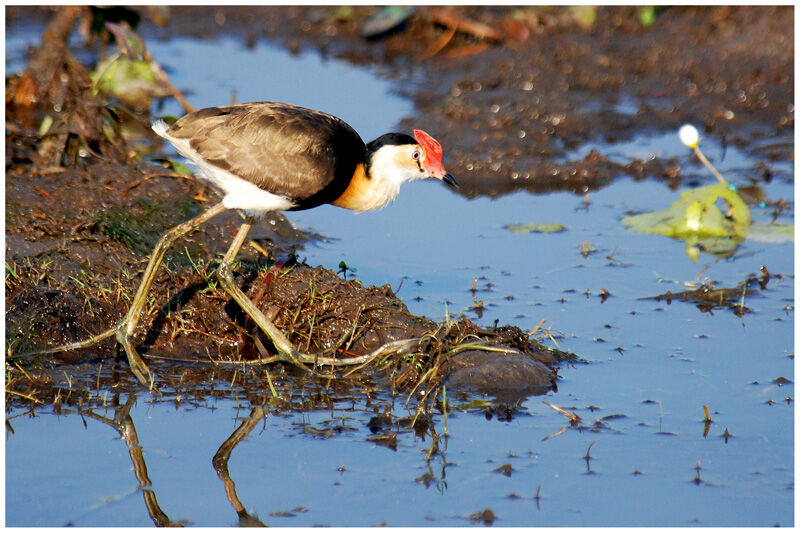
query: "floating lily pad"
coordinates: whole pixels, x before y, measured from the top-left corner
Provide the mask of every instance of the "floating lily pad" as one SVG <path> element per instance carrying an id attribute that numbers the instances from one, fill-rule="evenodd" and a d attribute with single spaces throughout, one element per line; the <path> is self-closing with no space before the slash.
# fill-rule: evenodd
<path id="1" fill-rule="evenodd" d="M 566 227 L 559 223 L 530 223 L 528 224 L 516 224 L 503 226 L 504 228 L 515 233 L 553 233 L 566 231 Z"/>
<path id="2" fill-rule="evenodd" d="M 713 254 L 722 255 L 733 253 L 740 242 L 747 236 L 751 226 L 751 217 L 749 208 L 736 191 L 725 184 L 716 184 L 690 190 L 682 193 L 680 198 L 667 209 L 625 217 L 622 221 L 627 227 L 641 233 L 658 234 L 684 240 L 692 247 L 699 245 L 703 250 Z M 717 203 L 720 198 L 727 204 L 726 212 L 722 213 Z M 689 254 L 692 259 L 696 260 L 696 255 Z"/>
<path id="3" fill-rule="evenodd" d="M 716 184 L 683 192 L 680 198 L 667 209 L 625 217 L 622 222 L 629 228 L 642 233 L 659 234 L 679 238 L 694 237 L 698 238 L 719 237 L 746 236 L 751 219 L 749 209 L 739 195 L 724 184 Z M 716 203 L 722 197 L 729 205 L 728 216 L 723 215 Z"/>

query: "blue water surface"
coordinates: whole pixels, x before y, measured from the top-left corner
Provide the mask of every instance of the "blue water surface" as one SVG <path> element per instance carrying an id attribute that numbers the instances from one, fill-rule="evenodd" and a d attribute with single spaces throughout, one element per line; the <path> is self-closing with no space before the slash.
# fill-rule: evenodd
<path id="1" fill-rule="evenodd" d="M 469 408 L 449 413 L 445 438 L 443 416 L 435 414 L 436 437 L 401 429 L 394 449 L 375 442 L 367 425 L 375 413 L 363 390 L 307 412 L 272 410 L 232 453 L 228 469 L 245 510 L 269 525 L 404 526 L 483 524 L 475 514 L 491 509 L 495 525 L 618 526 L 793 526 L 794 517 L 794 243 L 745 242 L 730 261 L 703 254 L 695 264 L 686 255 L 684 242 L 627 231 L 620 220 L 629 213 L 665 208 L 681 194 L 658 182 L 621 179 L 585 198 L 567 193 L 534 195 L 521 191 L 498 198 L 465 199 L 436 181 L 407 183 L 394 205 L 378 212 L 356 214 L 330 206 L 287 215 L 296 226 L 326 236 L 298 252 L 310 264 L 335 268 L 343 259 L 365 284 L 390 284 L 413 312 L 439 320 L 464 314 L 484 326 L 511 323 L 529 331 L 540 323 L 554 336 L 544 342 L 578 354 L 582 362 L 561 367 L 557 392 L 525 400 L 518 415 L 506 422 Z M 6 443 L 6 526 L 152 526 L 126 443 L 117 430 L 97 420 L 41 408 L 32 416 L 23 409 L 10 409 Z M 415 110 L 378 71 L 325 58 L 310 50 L 294 55 L 263 41 L 248 49 L 239 39 L 223 37 L 205 42 L 183 37 L 147 44 L 196 107 L 257 100 L 286 101 L 331 112 L 352 124 L 367 140 L 392 129 Z M 211 462 L 216 450 L 250 413 L 251 406 L 233 390 L 228 394 L 194 403 L 165 402 L 143 391 L 130 412 L 159 506 L 173 521 L 202 526 L 235 526 L 239 519 Z M 743 300 L 751 312 L 740 317 L 727 308 L 705 313 L 691 303 L 656 301 L 647 297 L 687 290 L 706 280 L 720 287 L 734 287 L 765 265 L 772 275 L 766 289 Z M 769 166 L 777 176 L 765 189 L 769 198 L 794 200 L 794 162 L 770 161 L 759 153 L 721 147 L 708 138 L 701 145 L 731 182 L 744 185 L 758 164 Z M 682 167 L 706 184 L 714 181 L 677 140 L 677 132 L 652 132 L 615 146 L 585 145 L 572 155 L 579 159 L 592 148 L 624 162 L 653 155 L 679 158 Z M 22 43 L 38 40 L 38 30 L 6 27 L 6 67 L 19 68 Z M 516 234 L 503 226 L 530 222 L 559 222 L 568 230 L 553 234 Z M 570 428 L 566 418 L 542 403 L 543 398 L 583 417 L 584 429 Z M 769 222 L 771 209 L 753 207 L 754 219 Z M 168 101 L 159 113 L 180 115 L 178 104 Z M 307 428 L 339 427 L 325 439 Z M 704 436 L 703 405 L 709 408 L 713 422 Z M 469 309 L 478 299 L 485 304 L 481 318 Z M 394 415 L 403 414 L 405 398 L 396 398 Z M 626 113 L 635 113 L 636 100 L 625 100 Z M 594 252 L 583 257 L 581 244 L 589 242 Z M 778 221 L 793 224 L 793 210 Z M 510 476 L 495 470 L 510 463 Z M 387 392 L 371 393 L 389 403 Z M 779 387 L 779 376 L 792 381 Z"/>

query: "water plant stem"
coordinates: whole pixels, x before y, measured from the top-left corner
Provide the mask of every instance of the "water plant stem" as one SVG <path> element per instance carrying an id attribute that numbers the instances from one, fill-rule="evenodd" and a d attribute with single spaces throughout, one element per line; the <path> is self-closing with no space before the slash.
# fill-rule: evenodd
<path id="1" fill-rule="evenodd" d="M 723 184 L 727 185 L 728 183 L 712 164 L 708 160 L 699 148 L 699 146 L 694 146 L 693 150 L 695 154 L 700 160 L 712 173 L 719 182 Z"/>

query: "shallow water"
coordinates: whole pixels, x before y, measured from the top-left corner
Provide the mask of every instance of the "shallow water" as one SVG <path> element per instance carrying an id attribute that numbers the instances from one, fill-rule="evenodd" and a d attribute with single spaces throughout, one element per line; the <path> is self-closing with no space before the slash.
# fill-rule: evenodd
<path id="1" fill-rule="evenodd" d="M 484 325 L 512 323 L 531 330 L 544 318 L 560 347 L 578 354 L 584 362 L 560 368 L 559 390 L 543 398 L 580 415 L 592 430 L 571 428 L 544 441 L 566 425 L 566 418 L 544 405 L 541 397 L 529 397 L 511 421 L 487 420 L 480 409 L 450 412 L 446 424 L 437 412 L 434 436 L 399 428 L 395 450 L 368 439 L 375 406 L 391 402 L 384 393 L 353 390 L 301 411 L 273 409 L 232 452 L 228 470 L 244 509 L 267 525 L 480 525 L 470 516 L 491 508 L 495 525 L 785 526 L 794 524 L 794 421 L 793 384 L 777 386 L 776 377 L 793 378 L 794 245 L 746 241 L 730 261 L 703 254 L 697 264 L 687 259 L 683 242 L 627 231 L 619 220 L 628 213 L 664 208 L 680 195 L 657 182 L 621 179 L 585 198 L 565 193 L 535 196 L 522 191 L 499 198 L 464 199 L 436 182 L 407 183 L 394 205 L 379 212 L 356 215 L 331 206 L 288 215 L 297 226 L 328 237 L 298 252 L 309 263 L 334 268 L 343 259 L 365 284 L 391 284 L 413 313 L 438 319 L 463 313 Z M 141 393 L 130 410 L 152 486 L 143 491 L 134 473 L 129 449 L 117 430 L 98 420 L 73 414 L 56 415 L 46 406 L 31 416 L 16 408 L 7 413 L 6 466 L 6 525 L 146 526 L 154 523 L 144 502 L 153 495 L 169 519 L 195 525 L 236 525 L 240 520 L 211 461 L 214 454 L 253 408 L 222 385 L 218 396 L 176 403 Z M 181 90 L 191 88 L 190 100 L 197 108 L 236 100 L 283 100 L 329 111 L 349 121 L 367 140 L 391 129 L 414 108 L 372 70 L 321 58 L 312 51 L 293 56 L 259 41 L 252 50 L 233 39 L 202 42 L 178 38 L 148 44 Z M 645 299 L 662 293 L 686 290 L 685 283 L 712 279 L 718 287 L 734 287 L 763 264 L 773 275 L 766 289 L 745 299 L 750 312 L 740 317 L 725 308 L 703 313 L 694 304 Z M 769 198 L 793 199 L 794 164 L 770 161 L 757 150 L 724 149 L 709 138 L 700 145 L 730 181 L 741 185 L 764 163 L 776 176 L 765 188 Z M 581 158 L 592 148 L 622 162 L 656 153 L 661 157 L 679 157 L 683 170 L 705 184 L 714 181 L 671 133 L 644 133 L 625 144 L 584 146 L 569 157 Z M 515 234 L 505 224 L 559 221 L 568 231 L 554 234 Z M 7 67 L 17 39 L 38 39 L 38 30 L 17 36 L 7 27 Z M 704 437 L 703 406 L 708 405 L 713 422 Z M 753 207 L 755 220 L 769 221 L 769 209 Z M 469 310 L 476 297 L 486 305 L 482 317 Z M 587 241 L 597 251 L 583 258 L 579 246 Z M 394 415 L 404 414 L 403 398 L 394 399 Z M 169 102 L 159 113 L 180 114 L 177 105 Z M 636 101 L 625 100 L 626 113 L 635 113 Z M 425 458 L 436 439 L 440 453 Z M 495 470 L 510 464 L 510 475 Z M 99 414 L 113 419 L 112 407 Z M 779 221 L 793 223 L 792 212 Z M 612 294 L 603 302 L 601 288 Z"/>

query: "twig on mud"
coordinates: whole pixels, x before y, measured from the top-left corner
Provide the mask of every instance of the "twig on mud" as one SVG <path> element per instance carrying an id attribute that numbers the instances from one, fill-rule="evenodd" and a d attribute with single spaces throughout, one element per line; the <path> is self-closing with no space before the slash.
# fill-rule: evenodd
<path id="1" fill-rule="evenodd" d="M 176 172 L 154 172 L 146 175 L 141 179 L 135 182 L 129 186 L 120 194 L 119 198 L 121 199 L 125 197 L 130 190 L 137 187 L 146 181 L 156 177 L 164 177 L 181 178 L 191 180 L 195 179 L 190 175 L 181 174 Z"/>
<path id="2" fill-rule="evenodd" d="M 41 350 L 21 354 L 17 357 L 26 357 L 36 355 L 42 355 L 55 353 L 75 350 L 91 346 L 106 338 L 113 336 L 117 330 L 116 326 L 86 340 Z"/>
<path id="3" fill-rule="evenodd" d="M 32 382 L 33 380 L 29 374 L 22 368 L 18 362 L 15 362 L 15 366 L 26 376 L 28 380 Z"/>
<path id="4" fill-rule="evenodd" d="M 454 59 L 482 53 L 488 49 L 490 45 L 485 42 L 469 45 L 465 45 L 449 51 L 444 54 L 447 59 Z"/>
<path id="5" fill-rule="evenodd" d="M 347 352 L 351 346 L 354 338 L 355 332 L 357 328 L 358 324 L 358 320 L 360 317 L 364 309 L 364 305 L 362 303 L 359 307 L 353 320 L 353 325 L 348 342 L 343 351 Z"/>
<path id="6" fill-rule="evenodd" d="M 160 65 L 153 57 L 148 50 L 145 50 L 142 58 L 149 62 L 156 79 L 165 86 L 170 93 L 176 98 L 183 108 L 186 114 L 194 111 L 194 107 L 190 105 L 180 91 L 172 84 L 167 75 L 163 70 Z"/>
<path id="7" fill-rule="evenodd" d="M 547 336 L 555 345 L 557 349 L 560 349 L 560 346 L 552 335 L 549 328 L 548 328 L 547 332 Z"/>
<path id="8" fill-rule="evenodd" d="M 50 193 L 43 189 L 39 187 L 34 187 L 34 191 L 36 192 L 42 196 L 46 199 L 50 200 L 54 198 L 53 197 Z"/>
<path id="9" fill-rule="evenodd" d="M 478 343 L 463 343 L 454 347 L 447 352 L 448 356 L 465 350 L 479 350 L 503 353 L 520 353 L 519 350 L 512 348 L 501 348 Z"/>
<path id="10" fill-rule="evenodd" d="M 255 250 L 268 259 L 270 258 L 270 253 L 262 247 L 259 245 L 253 240 L 248 240 L 248 242 Z"/>
<path id="11" fill-rule="evenodd" d="M 5 393 L 9 394 L 12 394 L 29 400 L 38 403 L 43 404 L 44 402 L 33 397 L 28 395 L 11 390 L 6 389 Z"/>

